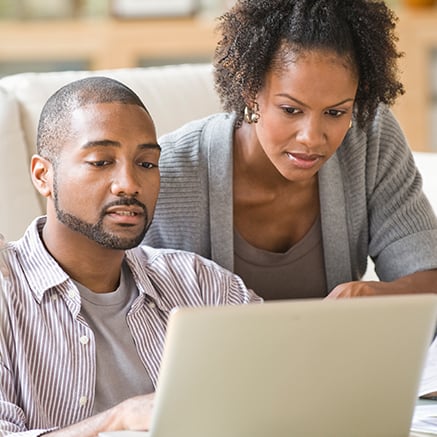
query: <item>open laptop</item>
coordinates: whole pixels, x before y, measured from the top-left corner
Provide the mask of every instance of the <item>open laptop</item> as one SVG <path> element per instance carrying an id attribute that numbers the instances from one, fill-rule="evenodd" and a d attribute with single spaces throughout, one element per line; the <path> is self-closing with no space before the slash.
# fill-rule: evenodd
<path id="1" fill-rule="evenodd" d="M 408 436 L 426 353 L 436 327 L 437 315 L 437 295 L 411 295 L 410 296 L 374 297 L 334 300 L 294 300 L 235 306 L 178 309 L 171 313 L 150 432 L 125 431 L 100 433 L 100 437 L 267 437 L 303 436 L 308 437 L 395 437 Z"/>

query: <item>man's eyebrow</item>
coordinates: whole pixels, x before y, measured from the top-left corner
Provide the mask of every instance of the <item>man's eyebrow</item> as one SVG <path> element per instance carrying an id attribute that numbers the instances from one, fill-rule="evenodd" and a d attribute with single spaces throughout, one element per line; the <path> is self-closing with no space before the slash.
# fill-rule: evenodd
<path id="1" fill-rule="evenodd" d="M 118 147 L 118 148 L 122 146 L 120 142 L 107 139 L 102 139 L 104 140 L 87 141 L 82 147 L 82 149 L 88 149 L 98 147 Z M 157 143 L 142 143 L 138 145 L 138 148 L 145 149 L 156 149 L 160 151 L 161 149 L 160 145 Z"/>
<path id="2" fill-rule="evenodd" d="M 121 142 L 105 139 L 102 140 L 88 141 L 84 144 L 82 146 L 83 149 L 87 149 L 97 147 L 121 147 Z"/>

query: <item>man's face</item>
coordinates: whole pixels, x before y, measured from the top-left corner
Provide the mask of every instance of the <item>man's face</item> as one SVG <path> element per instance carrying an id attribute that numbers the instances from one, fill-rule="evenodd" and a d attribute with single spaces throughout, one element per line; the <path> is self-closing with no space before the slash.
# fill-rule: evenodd
<path id="1" fill-rule="evenodd" d="M 89 104 L 72 112 L 70 128 L 70 134 L 61 148 L 56 164 L 53 166 L 52 207 L 58 222 L 72 231 L 93 241 L 106 248 L 125 250 L 137 246 L 142 240 L 151 221 L 158 196 L 160 179 L 158 165 L 160 153 L 152 120 L 145 110 L 139 106 L 116 103 Z"/>

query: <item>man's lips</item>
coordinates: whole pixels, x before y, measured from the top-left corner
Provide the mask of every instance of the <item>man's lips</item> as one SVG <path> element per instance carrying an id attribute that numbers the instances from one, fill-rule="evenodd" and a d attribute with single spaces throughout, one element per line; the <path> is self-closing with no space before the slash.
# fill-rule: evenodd
<path id="1" fill-rule="evenodd" d="M 119 205 L 121 206 L 115 206 L 111 207 L 106 210 L 106 214 L 114 214 L 122 216 L 133 216 L 142 215 L 144 214 L 144 210 L 140 207 L 134 206 L 123 206 Z"/>
<path id="2" fill-rule="evenodd" d="M 124 226 L 137 226 L 143 224 L 146 216 L 145 212 L 142 208 L 138 206 L 134 206 L 118 205 L 119 206 L 114 206 L 107 209 L 105 215 L 112 221 L 117 224 Z"/>

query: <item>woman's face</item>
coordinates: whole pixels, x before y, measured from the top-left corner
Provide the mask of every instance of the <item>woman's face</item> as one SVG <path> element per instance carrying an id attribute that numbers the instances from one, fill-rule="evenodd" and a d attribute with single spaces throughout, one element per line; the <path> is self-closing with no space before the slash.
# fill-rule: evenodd
<path id="1" fill-rule="evenodd" d="M 355 71 L 345 59 L 333 53 L 318 51 L 308 51 L 298 55 L 295 60 L 279 70 L 275 69 L 267 74 L 265 84 L 258 94 L 256 100 L 259 106 L 260 117 L 258 123 L 252 125 L 256 132 L 257 138 L 264 152 L 282 176 L 291 181 L 304 181 L 313 177 L 321 167 L 335 152 L 342 142 L 349 128 L 352 116 L 355 96 L 357 91 L 358 79 Z"/>

